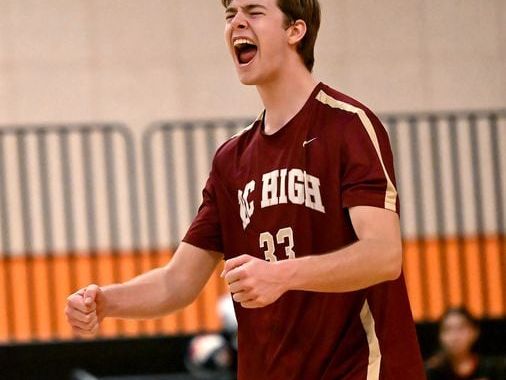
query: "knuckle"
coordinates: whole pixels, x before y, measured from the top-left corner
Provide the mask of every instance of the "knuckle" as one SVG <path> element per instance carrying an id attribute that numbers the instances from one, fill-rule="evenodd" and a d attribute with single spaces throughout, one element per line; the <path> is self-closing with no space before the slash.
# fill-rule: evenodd
<path id="1" fill-rule="evenodd" d="M 68 300 L 70 301 L 75 299 L 81 297 L 81 293 L 77 292 L 75 292 L 71 294 L 67 297 L 67 301 Z"/>

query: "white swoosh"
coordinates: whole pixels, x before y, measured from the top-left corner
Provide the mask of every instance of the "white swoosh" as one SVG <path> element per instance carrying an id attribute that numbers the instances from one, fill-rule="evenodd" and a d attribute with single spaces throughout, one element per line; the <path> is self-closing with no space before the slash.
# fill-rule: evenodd
<path id="1" fill-rule="evenodd" d="M 304 141 L 302 145 L 304 147 L 313 141 L 317 139 L 316 137 L 314 138 L 313 138 L 307 141 Z"/>

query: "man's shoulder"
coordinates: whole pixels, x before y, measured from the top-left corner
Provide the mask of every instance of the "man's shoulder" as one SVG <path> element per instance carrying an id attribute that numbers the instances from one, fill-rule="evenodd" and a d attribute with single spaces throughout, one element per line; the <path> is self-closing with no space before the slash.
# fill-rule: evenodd
<path id="1" fill-rule="evenodd" d="M 253 134 L 258 123 L 259 123 L 259 119 L 257 119 L 251 123 L 237 133 L 230 137 L 224 142 L 220 145 L 216 151 L 214 161 L 220 161 L 227 160 L 235 153 L 237 149 L 245 140 L 249 140 Z"/>
<path id="2" fill-rule="evenodd" d="M 357 115 L 364 114 L 368 117 L 376 117 L 372 111 L 365 104 L 354 98 L 327 85 L 322 84 L 320 91 L 317 93 L 316 98 L 320 103 L 326 106 L 338 117 L 348 117 L 351 115 Z"/>

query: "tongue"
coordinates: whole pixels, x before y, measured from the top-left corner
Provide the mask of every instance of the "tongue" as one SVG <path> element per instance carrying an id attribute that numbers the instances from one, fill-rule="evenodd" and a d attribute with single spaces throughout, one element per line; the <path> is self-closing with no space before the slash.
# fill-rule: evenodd
<path id="1" fill-rule="evenodd" d="M 256 47 L 250 46 L 252 47 L 248 47 L 241 50 L 238 56 L 240 64 L 246 64 L 250 62 L 254 57 L 257 51 Z"/>

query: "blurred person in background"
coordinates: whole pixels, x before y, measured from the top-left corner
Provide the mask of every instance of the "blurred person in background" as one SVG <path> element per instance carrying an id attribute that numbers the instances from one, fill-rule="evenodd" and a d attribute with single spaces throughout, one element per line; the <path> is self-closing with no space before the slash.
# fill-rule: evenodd
<path id="1" fill-rule="evenodd" d="M 465 307 L 457 307 L 448 309 L 443 315 L 439 324 L 439 335 L 440 347 L 439 351 L 426 362 L 428 380 L 506 380 L 506 375 L 504 365 L 506 359 L 490 358 L 484 357 L 477 352 L 476 348 L 476 344 L 479 338 L 480 330 L 478 322 Z"/>
<path id="2" fill-rule="evenodd" d="M 190 341 L 185 359 L 185 365 L 189 372 L 195 377 L 199 379 L 228 380 L 232 380 L 236 378 L 237 357 L 237 322 L 235 315 L 232 299 L 228 293 L 220 297 L 217 306 L 217 313 L 222 323 L 223 329 L 221 333 L 197 335 Z"/>

